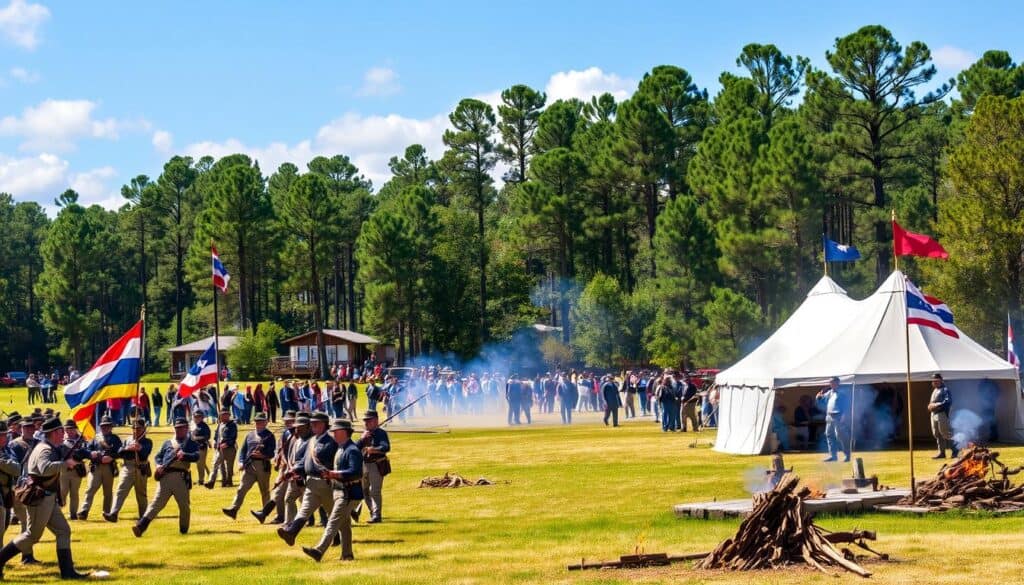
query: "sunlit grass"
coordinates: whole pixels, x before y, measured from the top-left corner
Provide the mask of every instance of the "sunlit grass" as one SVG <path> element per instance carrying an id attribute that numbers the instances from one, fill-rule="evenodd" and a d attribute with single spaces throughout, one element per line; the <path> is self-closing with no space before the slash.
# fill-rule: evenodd
<path id="1" fill-rule="evenodd" d="M 103 522 L 97 511 L 88 522 L 72 522 L 75 556 L 80 568 L 109 570 L 117 583 L 277 583 L 281 582 L 446 583 L 833 583 L 835 578 L 807 570 L 745 574 L 695 572 L 686 564 L 651 570 L 567 572 L 566 565 L 583 560 L 612 559 L 640 548 L 648 552 L 685 553 L 707 551 L 736 530 L 737 520 L 704 521 L 675 519 L 673 504 L 744 496 L 744 476 L 768 464 L 768 458 L 727 456 L 711 451 L 712 432 L 702 433 L 695 448 L 691 434 L 664 434 L 649 418 L 626 422 L 618 429 L 605 428 L 595 414 L 585 414 L 571 428 L 557 424 L 557 414 L 536 415 L 534 427 L 475 429 L 453 428 L 449 434 L 393 434 L 394 473 L 385 480 L 384 524 L 355 527 L 355 563 L 341 564 L 334 548 L 320 565 L 304 556 L 298 546 L 315 544 L 320 529 L 306 529 L 291 549 L 276 537 L 273 526 L 259 526 L 246 511 L 258 505 L 258 493 L 251 492 L 239 520 L 233 521 L 220 514 L 234 493 L 229 489 L 194 490 L 192 532 L 183 538 L 177 534 L 176 509 L 172 502 L 141 540 L 129 532 L 135 515 L 134 502 L 127 503 L 116 526 Z M 867 514 L 858 516 L 821 518 L 819 523 L 830 529 L 862 528 L 878 531 L 877 549 L 892 555 L 896 562 L 869 564 L 875 583 L 913 583 L 1016 582 L 1023 567 L 1024 517 L 959 514 L 919 517 Z M 866 469 L 888 485 L 908 485 L 905 451 L 863 453 Z M 52 537 L 46 536 L 35 552 L 45 565 L 26 569 L 13 562 L 6 572 L 8 581 L 48 581 L 57 577 Z M 820 454 L 799 454 L 785 458 L 801 476 L 828 484 L 850 473 L 846 465 L 823 465 Z M 494 486 L 451 490 L 417 489 L 420 478 L 447 471 L 504 482 Z M 0 407 L 26 412 L 24 390 L 0 390 Z M 1023 447 L 1000 448 L 1002 460 L 1014 466 L 1024 462 Z M 932 474 L 938 467 L 923 450 L 916 460 L 919 478 Z M 158 443 L 169 435 L 168 427 L 150 430 Z"/>

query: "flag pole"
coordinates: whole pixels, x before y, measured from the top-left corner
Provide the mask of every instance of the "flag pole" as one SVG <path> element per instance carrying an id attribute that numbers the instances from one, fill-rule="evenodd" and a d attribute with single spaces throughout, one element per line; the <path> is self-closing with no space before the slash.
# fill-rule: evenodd
<path id="1" fill-rule="evenodd" d="M 828 277 L 828 272 L 827 247 L 826 242 L 827 234 L 823 233 L 822 241 L 823 247 L 823 257 L 824 275 Z"/>
<path id="2" fill-rule="evenodd" d="M 140 388 L 141 384 L 141 377 L 144 372 L 145 357 L 146 317 L 146 311 L 145 304 L 142 304 L 140 318 L 142 325 L 142 332 L 140 340 L 140 366 L 139 375 L 136 380 L 135 389 L 136 420 L 141 416 L 140 403 L 139 399 L 141 392 Z"/>
<path id="3" fill-rule="evenodd" d="M 909 331 L 906 277 L 902 277 L 902 305 L 904 309 L 903 322 L 904 320 L 906 371 L 906 410 L 908 433 L 908 449 L 910 468 L 910 484 L 912 500 L 916 500 L 917 493 L 914 458 L 914 446 L 912 394 Z M 893 253 L 895 268 L 898 272 L 898 257 L 896 253 L 895 238 L 893 238 Z M 892 223 L 895 225 L 896 219 L 895 209 L 891 211 Z"/>
<path id="4" fill-rule="evenodd" d="M 221 396 L 220 379 L 221 371 L 219 357 L 219 330 L 218 307 L 218 300 L 217 287 L 211 277 L 211 281 L 213 297 L 214 317 L 214 339 L 215 353 L 216 375 L 216 399 L 219 404 Z M 215 243 L 211 237 L 211 253 Z M 211 264 L 212 267 L 212 259 Z"/>

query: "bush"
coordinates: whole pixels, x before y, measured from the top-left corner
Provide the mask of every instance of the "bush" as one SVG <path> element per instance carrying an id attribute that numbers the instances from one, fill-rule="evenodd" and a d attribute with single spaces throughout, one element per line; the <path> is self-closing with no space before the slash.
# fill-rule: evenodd
<path id="1" fill-rule="evenodd" d="M 234 378 L 243 380 L 250 379 L 258 379 L 268 372 L 271 359 L 276 355 L 276 340 L 284 337 L 284 330 L 273 322 L 260 322 L 254 335 L 251 331 L 246 331 L 240 336 L 237 345 L 227 352 L 229 366 L 232 371 Z"/>
<path id="2" fill-rule="evenodd" d="M 171 381 L 169 374 L 165 372 L 159 373 L 153 373 L 142 375 L 140 379 L 140 383 L 170 383 Z"/>

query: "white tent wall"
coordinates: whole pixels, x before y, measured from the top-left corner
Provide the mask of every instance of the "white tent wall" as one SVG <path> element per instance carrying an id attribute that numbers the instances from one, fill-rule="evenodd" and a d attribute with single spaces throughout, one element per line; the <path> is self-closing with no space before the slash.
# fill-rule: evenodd
<path id="1" fill-rule="evenodd" d="M 766 388 L 726 386 L 720 388 L 718 424 L 714 449 L 721 452 L 743 454 L 757 454 L 762 451 L 770 426 L 770 420 L 773 410 L 776 393 Z"/>

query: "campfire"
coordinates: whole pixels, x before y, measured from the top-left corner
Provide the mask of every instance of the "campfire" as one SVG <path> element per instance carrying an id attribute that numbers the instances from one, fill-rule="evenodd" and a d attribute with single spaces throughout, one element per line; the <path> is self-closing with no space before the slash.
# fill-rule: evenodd
<path id="1" fill-rule="evenodd" d="M 428 477 L 421 480 L 419 488 L 453 488 L 477 486 L 486 486 L 493 485 L 495 483 L 485 478 L 480 478 L 474 481 L 466 479 L 456 473 L 446 472 L 444 476 L 440 477 Z"/>
<path id="2" fill-rule="evenodd" d="M 1024 510 L 1024 485 L 1014 486 L 1008 477 L 1020 473 L 1024 467 L 1009 468 L 998 459 L 999 454 L 981 446 L 971 446 L 955 461 L 944 466 L 933 479 L 920 483 L 917 487 L 917 497 L 907 496 L 899 504 L 925 507 L 935 510 L 945 510 L 959 508 L 1005 512 Z"/>
<path id="3" fill-rule="evenodd" d="M 791 473 L 783 477 L 772 491 L 755 495 L 753 510 L 742 523 L 735 536 L 724 541 L 696 566 L 705 569 L 753 570 L 778 568 L 806 564 L 828 574 L 828 567 L 838 567 L 864 577 L 870 576 L 870 572 L 859 565 L 854 554 L 849 549 L 837 550 L 835 544 L 850 543 L 883 558 L 888 558 L 871 549 L 864 541 L 875 539 L 875 533 L 866 531 L 837 532 L 831 533 L 813 524 L 812 515 L 804 510 L 804 500 L 812 495 L 809 487 L 798 488 L 799 478 Z"/>

